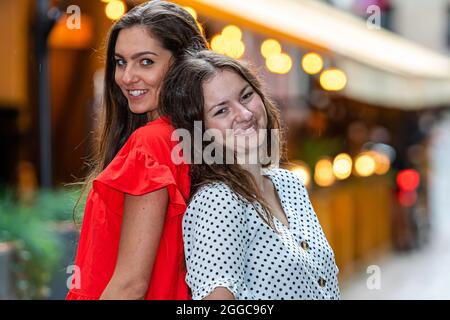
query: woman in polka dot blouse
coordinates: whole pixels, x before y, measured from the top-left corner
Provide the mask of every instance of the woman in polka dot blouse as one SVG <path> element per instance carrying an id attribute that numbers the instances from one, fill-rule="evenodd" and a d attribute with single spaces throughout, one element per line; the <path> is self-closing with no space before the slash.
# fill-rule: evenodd
<path id="1" fill-rule="evenodd" d="M 191 143 L 183 148 L 184 157 L 191 162 L 191 200 L 183 220 L 183 234 L 187 272 L 186 280 L 191 290 L 193 299 L 339 299 L 338 272 L 333 252 L 325 236 L 310 202 L 307 191 L 298 178 L 289 171 L 277 168 L 276 163 L 282 157 L 279 146 L 279 134 L 280 124 L 278 110 L 263 93 L 259 82 L 252 72 L 236 60 L 211 52 L 203 51 L 199 53 L 190 53 L 168 73 L 161 95 L 162 112 L 170 116 L 175 127 L 187 129 L 193 138 L 199 131 L 205 136 L 212 135 L 215 139 L 206 139 L 201 143 Z M 201 154 L 203 161 L 192 161 L 193 156 Z"/>

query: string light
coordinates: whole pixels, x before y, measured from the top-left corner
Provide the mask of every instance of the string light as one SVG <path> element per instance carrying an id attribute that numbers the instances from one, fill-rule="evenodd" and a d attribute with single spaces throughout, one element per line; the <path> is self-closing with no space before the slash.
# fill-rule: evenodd
<path id="1" fill-rule="evenodd" d="M 312 74 L 311 75 L 319 73 L 322 70 L 323 66 L 323 60 L 321 56 L 315 53 L 310 52 L 312 53 L 305 54 L 302 59 L 302 67 L 304 71 L 308 74 Z"/>
<path id="2" fill-rule="evenodd" d="M 107 17 L 112 20 L 118 20 L 126 11 L 126 7 L 123 1 L 117 0 L 112 0 L 110 1 L 109 1 L 105 8 L 105 12 Z"/>
<path id="3" fill-rule="evenodd" d="M 347 178 L 351 175 L 352 171 L 352 160 L 351 158 L 348 154 L 342 153 L 338 155 L 334 158 L 333 165 L 333 170 L 334 174 L 338 179 L 342 180 Z"/>
<path id="4" fill-rule="evenodd" d="M 317 162 L 315 167 L 314 178 L 316 184 L 322 187 L 327 187 L 332 185 L 335 181 L 335 177 L 333 171 L 333 165 L 330 159 L 322 159 Z"/>
<path id="5" fill-rule="evenodd" d="M 327 90 L 328 91 L 339 91 L 343 89 L 346 85 L 347 82 L 347 78 L 344 72 L 338 69 L 329 69 L 323 71 L 320 76 L 320 83 L 323 89 Z"/>

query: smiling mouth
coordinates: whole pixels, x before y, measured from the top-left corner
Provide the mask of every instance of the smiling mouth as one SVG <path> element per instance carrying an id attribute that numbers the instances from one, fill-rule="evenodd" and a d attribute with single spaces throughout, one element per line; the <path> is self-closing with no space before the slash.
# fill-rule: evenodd
<path id="1" fill-rule="evenodd" d="M 148 90 L 127 90 L 128 95 L 133 98 L 141 97 L 142 96 L 146 94 L 147 92 L 148 94 Z"/>
<path id="2" fill-rule="evenodd" d="M 256 124 L 253 123 L 249 125 L 242 128 L 235 129 L 234 131 L 234 135 L 245 135 L 254 134 L 252 133 L 256 132 Z"/>

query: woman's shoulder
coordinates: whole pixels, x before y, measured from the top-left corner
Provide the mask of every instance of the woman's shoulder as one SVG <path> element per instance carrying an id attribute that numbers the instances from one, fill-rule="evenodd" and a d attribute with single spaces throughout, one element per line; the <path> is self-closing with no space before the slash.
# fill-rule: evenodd
<path id="1" fill-rule="evenodd" d="M 245 200 L 235 192 L 224 182 L 211 182 L 200 187 L 192 196 L 188 206 L 192 210 L 203 210 L 206 208 L 211 208 L 216 211 L 231 210 L 237 212 L 244 212 L 247 204 Z"/>
<path id="2" fill-rule="evenodd" d="M 197 203 L 203 199 L 210 199 L 214 201 L 227 201 L 240 202 L 239 196 L 229 187 L 226 183 L 217 181 L 219 182 L 212 182 L 205 184 L 200 187 L 195 192 L 192 197 L 191 203 Z"/>
<path id="3" fill-rule="evenodd" d="M 185 221 L 198 221 L 201 223 L 206 223 L 217 220 L 226 221 L 231 225 L 232 225 L 231 221 L 239 221 L 243 226 L 245 223 L 247 212 L 247 203 L 240 197 L 226 184 L 222 182 L 215 182 L 206 184 L 199 188 L 192 197 L 185 214 Z"/>
<path id="4" fill-rule="evenodd" d="M 127 143 L 129 146 L 130 150 L 136 150 L 147 154 L 155 158 L 155 160 L 164 160 L 165 163 L 170 158 L 172 149 L 176 142 L 172 138 L 172 134 L 175 129 L 167 118 L 161 117 L 135 130 Z"/>
<path id="5" fill-rule="evenodd" d="M 154 142 L 163 142 L 168 143 L 171 141 L 171 137 L 174 130 L 175 130 L 168 119 L 164 117 L 160 117 L 135 130 L 131 136 L 135 140 L 139 141 Z"/>
<path id="6" fill-rule="evenodd" d="M 291 185 L 297 185 L 301 187 L 301 188 L 305 188 L 299 177 L 293 172 L 287 169 L 283 168 L 270 168 L 272 169 L 267 169 L 266 173 L 272 176 L 281 182 Z"/>

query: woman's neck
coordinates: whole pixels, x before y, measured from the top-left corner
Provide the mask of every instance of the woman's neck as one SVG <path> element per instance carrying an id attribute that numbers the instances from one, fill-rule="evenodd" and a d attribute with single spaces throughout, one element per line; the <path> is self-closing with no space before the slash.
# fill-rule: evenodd
<path id="1" fill-rule="evenodd" d="M 260 192 L 264 192 L 265 188 L 265 181 L 263 173 L 263 168 L 261 164 L 241 164 L 241 167 L 252 175 L 255 181 L 257 186 L 260 190 Z"/>

